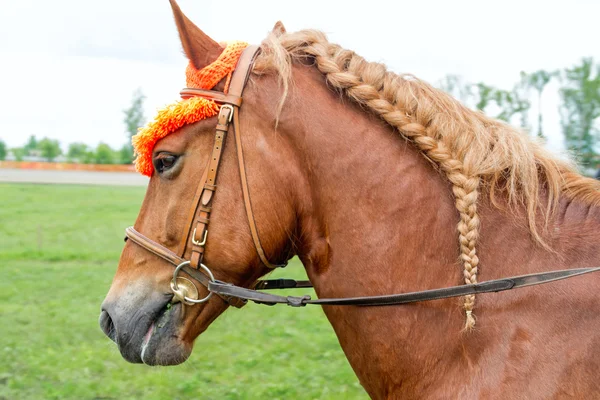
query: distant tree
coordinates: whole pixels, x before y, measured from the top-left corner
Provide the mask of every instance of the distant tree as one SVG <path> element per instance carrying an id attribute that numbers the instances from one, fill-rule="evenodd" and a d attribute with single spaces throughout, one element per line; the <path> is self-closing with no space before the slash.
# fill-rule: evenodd
<path id="1" fill-rule="evenodd" d="M 7 155 L 7 147 L 5 142 L 1 140 L 0 141 L 0 161 L 6 160 L 5 159 Z"/>
<path id="2" fill-rule="evenodd" d="M 96 155 L 94 151 L 93 150 L 89 150 L 85 152 L 85 153 L 82 157 L 81 162 L 85 164 L 91 164 L 95 163 Z"/>
<path id="3" fill-rule="evenodd" d="M 118 162 L 121 164 L 131 164 L 133 161 L 133 156 L 131 146 L 127 144 L 124 144 L 118 153 Z"/>
<path id="4" fill-rule="evenodd" d="M 516 115 L 521 115 L 521 126 L 526 129 L 528 124 L 527 118 L 527 114 L 530 107 L 530 103 L 527 97 L 527 94 L 522 85 L 518 84 L 510 91 L 495 89 L 491 94 L 495 102 L 500 109 L 500 113 L 494 117 L 510 123 L 511 119 Z"/>
<path id="5" fill-rule="evenodd" d="M 133 149 L 131 144 L 124 144 L 122 148 L 119 150 L 118 159 L 120 164 L 131 164 L 133 161 Z"/>
<path id="6" fill-rule="evenodd" d="M 503 90 L 480 82 L 472 86 L 475 99 L 475 108 L 490 116 L 510 123 L 515 115 L 520 115 L 520 123 L 523 128 L 527 128 L 528 124 L 527 114 L 530 107 L 530 103 L 528 99 L 528 94 L 525 86 L 520 82 L 515 85 L 512 90 Z"/>
<path id="7" fill-rule="evenodd" d="M 561 122 L 566 144 L 568 149 L 577 153 L 580 163 L 586 168 L 592 167 L 597 157 L 595 146 L 600 135 L 597 123 L 600 116 L 600 66 L 594 64 L 593 58 L 583 58 L 580 65 L 564 70 L 561 76 L 562 85 L 560 92 L 562 102 L 560 106 Z"/>
<path id="8" fill-rule="evenodd" d="M 129 149 L 130 157 L 129 163 L 133 158 L 133 148 L 131 144 L 131 137 L 137 133 L 139 127 L 143 126 L 145 122 L 145 118 L 143 110 L 143 105 L 146 97 L 139 87 L 134 92 L 132 96 L 131 105 L 127 109 L 123 110 L 124 116 L 124 121 L 128 138 L 127 145 Z"/>
<path id="9" fill-rule="evenodd" d="M 37 138 L 33 135 L 31 135 L 23 148 L 26 154 L 26 155 L 30 155 L 32 151 L 37 150 L 39 149 L 38 145 L 39 146 Z"/>
<path id="10" fill-rule="evenodd" d="M 38 142 L 38 149 L 41 153 L 41 156 L 47 160 L 47 161 L 51 162 L 62 153 L 59 141 L 47 138 L 44 138 Z"/>
<path id="11" fill-rule="evenodd" d="M 530 88 L 524 80 L 522 75 L 520 81 L 513 87 L 513 91 L 516 104 L 515 105 L 515 111 L 519 116 L 520 121 L 520 125 L 525 131 L 530 131 L 529 119 L 529 115 L 531 106 L 530 95 Z"/>
<path id="12" fill-rule="evenodd" d="M 472 86 L 474 87 L 477 98 L 475 106 L 477 110 L 485 111 L 486 107 L 493 101 L 497 90 L 493 87 L 480 82 Z"/>
<path id="13" fill-rule="evenodd" d="M 84 155 L 90 150 L 86 144 L 79 142 L 71 143 L 68 148 L 67 157 L 70 162 L 83 162 Z"/>
<path id="14" fill-rule="evenodd" d="M 519 115 L 522 128 L 528 128 L 528 112 L 530 107 L 530 103 L 528 97 L 528 87 L 522 82 L 517 83 L 512 90 L 508 91 L 499 89 L 481 82 L 474 84 L 466 83 L 463 78 L 457 75 L 447 75 L 439 82 L 437 86 L 459 100 L 468 107 L 475 108 L 493 117 L 509 122 L 512 120 L 515 115 Z"/>
<path id="15" fill-rule="evenodd" d="M 521 76 L 522 80 L 527 86 L 536 90 L 538 98 L 538 108 L 537 112 L 538 116 L 537 120 L 538 128 L 537 133 L 537 137 L 544 138 L 543 130 L 542 103 L 542 94 L 544 89 L 553 77 L 557 76 L 558 72 L 554 71 L 539 70 L 529 74 L 521 71 Z"/>
<path id="16" fill-rule="evenodd" d="M 12 148 L 11 151 L 12 152 L 14 156 L 16 161 L 23 161 L 24 157 L 26 154 L 26 153 L 25 149 L 21 147 L 22 148 Z"/>
<path id="17" fill-rule="evenodd" d="M 107 144 L 103 143 L 99 143 L 95 151 L 94 163 L 99 164 L 113 164 L 115 161 L 115 154 L 112 148 Z"/>

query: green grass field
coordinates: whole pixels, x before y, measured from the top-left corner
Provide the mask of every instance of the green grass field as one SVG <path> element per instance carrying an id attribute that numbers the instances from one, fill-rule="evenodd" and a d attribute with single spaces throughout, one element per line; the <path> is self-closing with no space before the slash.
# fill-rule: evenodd
<path id="1" fill-rule="evenodd" d="M 152 367 L 130 364 L 122 359 L 115 345 L 102 334 L 97 322 L 101 303 L 110 285 L 123 243 L 124 228 L 133 223 L 144 195 L 144 188 L 0 184 L 0 399 L 319 399 L 363 399 L 367 397 L 352 371 L 322 310 L 318 308 L 269 307 L 251 304 L 241 310 L 229 309 L 197 340 L 193 354 L 187 362 L 177 367 Z M 297 261 L 275 275 L 301 278 L 306 275 Z"/>

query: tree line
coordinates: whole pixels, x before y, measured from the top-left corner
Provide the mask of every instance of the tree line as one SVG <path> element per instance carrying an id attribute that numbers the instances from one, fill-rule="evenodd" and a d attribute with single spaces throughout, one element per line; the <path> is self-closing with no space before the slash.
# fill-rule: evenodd
<path id="1" fill-rule="evenodd" d="M 31 135 L 24 146 L 10 149 L 7 149 L 6 144 L 0 139 L 0 160 L 6 160 L 9 150 L 16 161 L 39 159 L 44 161 L 53 162 L 63 160 L 72 163 L 97 164 L 130 164 L 132 161 L 131 151 L 124 145 L 121 149 L 115 150 L 105 143 L 99 143 L 95 148 L 81 142 L 77 142 L 69 144 L 67 151 L 63 151 L 58 140 L 47 138 L 38 139 L 35 135 Z"/>
<path id="2" fill-rule="evenodd" d="M 42 159 L 49 162 L 53 162 L 60 158 L 73 163 L 98 164 L 131 164 L 133 160 L 133 150 L 130 139 L 145 122 L 143 107 L 145 97 L 141 90 L 137 89 L 133 94 L 131 105 L 123 111 L 123 118 L 126 134 L 129 140 L 119 149 L 113 149 L 108 144 L 101 142 L 94 148 L 82 142 L 70 143 L 65 153 L 58 140 L 45 137 L 39 140 L 35 135 L 31 135 L 24 146 L 8 149 L 6 143 L 0 139 L 0 160 L 5 160 L 10 152 L 16 161 L 22 161 L 29 158 Z"/>
<path id="3" fill-rule="evenodd" d="M 565 147 L 575 156 L 578 163 L 585 171 L 595 167 L 600 163 L 600 148 L 599 144 L 600 134 L 600 64 L 594 62 L 593 58 L 583 58 L 579 63 L 571 67 L 553 71 L 541 70 L 530 72 L 521 72 L 519 81 L 509 90 L 500 89 L 481 82 L 477 83 L 465 82 L 463 78 L 457 75 L 448 75 L 438 83 L 438 87 L 452 95 L 467 106 L 481 111 L 488 115 L 522 127 L 525 131 L 544 140 L 542 103 L 544 90 L 550 82 L 555 81 L 559 84 L 559 94 L 560 102 L 558 110 Z M 530 119 L 531 114 L 535 115 L 536 129 L 532 130 Z M 537 106 L 534 110 L 531 109 L 533 98 Z"/>

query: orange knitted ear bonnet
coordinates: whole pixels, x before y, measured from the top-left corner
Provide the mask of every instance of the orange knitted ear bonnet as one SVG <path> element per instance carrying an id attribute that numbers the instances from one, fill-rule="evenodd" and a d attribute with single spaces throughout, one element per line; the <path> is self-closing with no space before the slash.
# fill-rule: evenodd
<path id="1" fill-rule="evenodd" d="M 216 102 L 199 97 L 191 97 L 191 98 L 179 101 L 160 110 L 155 118 L 144 127 L 139 129 L 138 133 L 131 138 L 136 158 L 134 162 L 137 171 L 147 176 L 151 176 L 154 170 L 152 159 L 153 149 L 157 141 L 186 125 L 217 115 L 221 107 Z M 231 76 L 241 54 L 248 44 L 243 42 L 232 42 L 227 44 L 224 50 L 216 61 L 200 70 L 196 69 L 190 60 L 186 70 L 186 85 L 191 88 L 210 89 L 214 88 L 223 78 L 227 77 L 225 88 L 225 93 L 227 93 Z"/>

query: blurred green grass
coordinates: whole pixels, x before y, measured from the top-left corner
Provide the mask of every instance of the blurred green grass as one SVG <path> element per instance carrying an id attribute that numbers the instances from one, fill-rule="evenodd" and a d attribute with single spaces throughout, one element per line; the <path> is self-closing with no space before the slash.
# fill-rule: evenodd
<path id="1" fill-rule="evenodd" d="M 122 359 L 115 345 L 100 331 L 97 321 L 100 305 L 110 285 L 122 246 L 123 229 L 134 221 L 144 195 L 144 188 L 50 185 L 0 184 L 0 399 L 188 399 L 363 399 L 367 397 L 347 362 L 330 325 L 320 308 L 269 307 L 251 304 L 241 310 L 229 309 L 197 340 L 193 354 L 185 364 L 174 367 L 152 367 L 130 364 Z M 299 262 L 295 261 L 274 275 L 303 279 L 306 275 Z"/>

